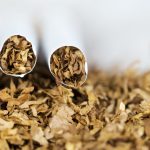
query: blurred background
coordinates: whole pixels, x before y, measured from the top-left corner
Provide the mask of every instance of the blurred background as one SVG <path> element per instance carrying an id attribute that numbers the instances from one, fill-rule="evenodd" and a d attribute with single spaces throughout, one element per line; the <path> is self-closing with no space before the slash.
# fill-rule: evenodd
<path id="1" fill-rule="evenodd" d="M 63 7 L 67 9 L 69 8 L 70 12 L 73 13 L 76 18 L 76 22 L 80 28 L 79 33 L 86 51 L 89 66 L 94 66 L 107 70 L 109 70 L 115 67 L 122 70 L 135 63 L 140 70 L 145 70 L 150 69 L 150 0 L 128 0 L 124 1 L 118 0 L 72 0 L 26 0 L 22 1 L 18 0 L 0 0 L 0 37 L 4 35 L 7 30 L 13 30 L 12 24 L 16 24 L 17 29 L 24 30 L 24 26 L 18 27 L 17 26 L 25 18 L 30 18 L 29 20 L 34 24 L 38 24 L 42 29 L 42 21 L 43 17 L 48 18 L 47 22 L 51 23 L 51 10 L 55 9 L 56 12 L 63 11 L 58 8 Z M 61 17 L 63 18 L 63 14 Z"/>

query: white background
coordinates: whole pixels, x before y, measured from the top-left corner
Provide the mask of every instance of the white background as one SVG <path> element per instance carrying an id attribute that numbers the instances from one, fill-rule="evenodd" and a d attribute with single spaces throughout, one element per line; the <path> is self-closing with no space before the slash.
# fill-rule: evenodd
<path id="1" fill-rule="evenodd" d="M 32 17 L 34 22 L 40 18 L 45 11 L 47 11 L 46 15 L 49 15 L 51 13 L 51 9 L 56 9 L 62 6 L 70 9 L 74 14 L 78 18 L 77 21 L 80 27 L 80 36 L 82 37 L 82 41 L 86 49 L 87 53 L 88 62 L 90 65 L 94 64 L 98 64 L 99 68 L 110 69 L 116 66 L 122 69 L 124 69 L 128 66 L 134 62 L 138 62 L 137 66 L 142 70 L 150 69 L 150 0 L 0 0 L 0 34 L 3 35 L 5 31 L 10 29 L 8 24 L 6 30 L 2 23 L 4 19 L 10 20 L 10 26 L 12 19 L 17 20 L 15 13 L 22 14 Z M 51 17 L 47 21 L 51 22 Z M 21 21 L 18 19 L 18 23 Z"/>

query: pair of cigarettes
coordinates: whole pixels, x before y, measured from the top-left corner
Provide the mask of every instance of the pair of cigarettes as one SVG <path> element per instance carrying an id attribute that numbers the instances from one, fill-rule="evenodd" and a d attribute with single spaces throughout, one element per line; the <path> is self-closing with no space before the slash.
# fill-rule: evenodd
<path id="1" fill-rule="evenodd" d="M 0 56 L 0 67 L 3 73 L 16 77 L 23 77 L 27 74 L 31 72 L 34 68 L 36 64 L 38 51 L 38 38 L 40 37 L 43 47 L 42 52 L 44 54 L 44 58 L 42 58 L 42 61 L 46 61 L 49 67 L 50 72 L 56 80 L 56 82 L 61 84 L 65 86 L 74 88 L 79 87 L 84 83 L 87 77 L 88 68 L 86 58 L 84 52 L 85 52 L 84 47 L 80 38 L 80 31 L 76 23 L 79 23 L 74 19 L 76 18 L 71 15 L 71 11 L 60 7 L 60 15 L 57 10 L 51 10 L 51 13 L 47 12 L 40 18 L 44 19 L 37 24 L 42 28 L 40 28 L 42 35 L 38 35 L 39 29 L 36 32 L 35 29 L 32 25 L 32 20 L 29 19 L 28 16 L 23 16 L 17 13 L 15 14 L 16 18 L 11 18 L 11 15 L 6 17 L 10 19 L 3 19 L 0 30 L 1 31 L 0 38 L 0 49 L 1 47 Z"/>
<path id="2" fill-rule="evenodd" d="M 58 50 L 53 50 L 52 54 L 49 56 L 48 61 L 49 59 L 48 64 L 51 74 L 53 75 L 57 82 L 62 84 L 68 87 L 79 87 L 85 82 L 87 75 L 87 66 L 85 57 L 82 51 L 79 49 L 73 46 L 64 46 L 57 49 Z M 0 50 L 0 65 L 2 72 L 8 75 L 14 76 L 17 77 L 24 77 L 24 76 L 32 71 L 36 64 L 37 56 L 34 49 L 33 50 L 32 43 L 29 41 L 24 36 L 18 35 L 14 35 L 10 37 L 4 42 L 1 52 Z"/>

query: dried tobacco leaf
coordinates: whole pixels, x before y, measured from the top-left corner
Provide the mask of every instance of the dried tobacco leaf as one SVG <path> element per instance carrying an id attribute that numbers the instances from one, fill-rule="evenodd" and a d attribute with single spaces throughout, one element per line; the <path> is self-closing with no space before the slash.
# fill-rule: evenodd
<path id="1" fill-rule="evenodd" d="M 0 140 L 0 150 L 10 150 L 9 146 L 6 140 Z"/>
<path id="2" fill-rule="evenodd" d="M 44 132 L 43 132 L 42 128 L 36 126 L 32 126 L 31 129 L 31 133 L 33 140 L 35 140 L 37 142 L 41 145 L 48 145 L 48 142 L 44 136 Z"/>
<path id="3" fill-rule="evenodd" d="M 32 48 L 32 44 L 24 37 L 19 35 L 14 35 L 7 39 L 4 44 L 0 53 L 0 64 L 2 71 L 6 74 L 14 75 L 18 75 L 25 74 L 31 71 L 34 66 L 36 61 L 36 57 Z"/>
<path id="4" fill-rule="evenodd" d="M 118 150 L 122 149 L 129 150 L 133 149 L 148 150 L 150 146 L 150 101 L 149 82 L 150 72 L 142 74 L 139 74 L 133 70 L 128 72 L 128 70 L 123 74 L 105 72 L 103 71 L 94 70 L 89 72 L 89 76 L 86 82 L 82 87 L 74 89 L 66 88 L 63 86 L 57 86 L 54 82 L 48 75 L 44 76 L 41 71 L 30 74 L 24 79 L 17 79 L 14 81 L 8 76 L 1 76 L 0 101 L 0 149 L 4 149 L 33 150 L 31 149 L 42 150 L 56 149 L 69 150 L 101 150 L 113 149 Z"/>
<path id="5" fill-rule="evenodd" d="M 49 123 L 49 126 L 51 130 L 51 132 L 57 134 L 55 133 L 60 133 L 66 130 L 70 130 L 71 127 L 73 127 L 72 117 L 71 117 L 74 113 L 74 112 L 71 108 L 66 105 L 63 105 L 58 108 L 58 112 L 53 116 Z"/>
<path id="6" fill-rule="evenodd" d="M 61 83 L 69 87 L 79 87 L 85 82 L 87 75 L 86 61 L 84 55 L 78 48 L 71 46 L 64 46 L 55 51 L 52 55 L 50 60 L 50 64 L 51 72 L 55 78 L 56 80 L 56 82 Z"/>
<path id="7" fill-rule="evenodd" d="M 13 128 L 14 124 L 15 123 L 11 121 L 7 121 L 1 118 L 0 119 L 0 131 L 5 129 L 12 128 Z"/>

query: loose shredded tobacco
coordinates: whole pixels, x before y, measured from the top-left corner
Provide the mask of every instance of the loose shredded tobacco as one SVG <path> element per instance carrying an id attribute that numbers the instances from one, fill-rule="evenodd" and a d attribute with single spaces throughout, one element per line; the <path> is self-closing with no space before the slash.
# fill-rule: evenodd
<path id="1" fill-rule="evenodd" d="M 65 46 L 60 48 L 53 53 L 51 57 L 50 62 L 51 71 L 53 75 L 58 83 L 61 83 L 69 87 L 71 87 L 75 88 L 79 87 L 85 82 L 87 75 L 85 63 L 86 63 L 85 58 L 83 54 L 80 50 L 75 47 L 71 46 Z"/>
<path id="2" fill-rule="evenodd" d="M 11 150 L 48 150 L 52 149 L 71 150 L 127 150 L 135 149 L 140 150 L 148 150 L 150 146 L 150 72 L 139 74 L 137 71 L 129 69 L 123 73 L 113 73 L 96 70 L 90 71 L 86 82 L 82 87 L 74 89 L 65 88 L 64 86 L 57 86 L 54 81 L 50 79 L 48 73 L 43 70 L 37 68 L 36 71 L 22 79 L 17 78 L 12 80 L 10 77 L 0 74 L 1 78 L 0 91 L 0 149 Z"/>
<path id="3" fill-rule="evenodd" d="M 24 37 L 19 35 L 13 35 L 15 36 L 11 36 L 9 39 L 8 38 L 4 44 L 0 53 L 0 65 L 3 72 L 7 74 L 16 75 L 24 74 L 30 72 L 35 64 L 36 58 L 34 52 L 32 48 L 32 44 Z"/>

